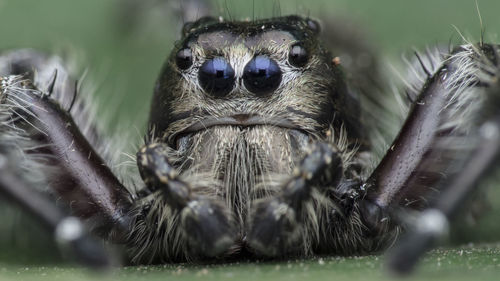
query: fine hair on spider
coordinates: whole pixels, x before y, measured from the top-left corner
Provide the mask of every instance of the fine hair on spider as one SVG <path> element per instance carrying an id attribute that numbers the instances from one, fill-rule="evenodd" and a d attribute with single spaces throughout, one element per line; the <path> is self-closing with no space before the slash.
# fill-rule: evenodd
<path id="1" fill-rule="evenodd" d="M 117 155 L 124 154 L 124 148 L 102 133 L 94 114 L 95 106 L 90 96 L 79 92 L 79 84 L 60 58 L 32 50 L 17 50 L 3 53 L 0 57 L 0 193 L 12 199 L 46 225 L 64 249 L 72 249 L 81 261 L 91 266 L 108 266 L 112 261 L 94 238 L 124 246 L 127 261 L 135 264 L 245 258 L 283 258 L 321 254 L 349 255 L 377 253 L 393 245 L 405 229 L 409 234 L 393 251 L 390 264 L 397 271 L 408 272 L 420 255 L 434 245 L 436 239 L 447 231 L 448 224 L 482 177 L 486 176 L 498 157 L 500 103 L 498 45 L 465 42 L 452 48 L 437 47 L 415 52 L 401 87 L 386 84 L 377 57 L 361 39 L 349 35 L 332 20 L 319 21 L 303 16 L 279 16 L 267 19 L 238 20 L 208 17 L 208 2 L 192 0 L 184 5 L 201 5 L 196 15 L 184 10 L 186 19 L 201 18 L 184 23 L 180 38 L 164 64 L 154 88 L 148 125 L 142 146 L 127 154 L 137 166 L 121 170 Z M 401 125 L 394 128 L 393 119 L 399 119 Z"/>

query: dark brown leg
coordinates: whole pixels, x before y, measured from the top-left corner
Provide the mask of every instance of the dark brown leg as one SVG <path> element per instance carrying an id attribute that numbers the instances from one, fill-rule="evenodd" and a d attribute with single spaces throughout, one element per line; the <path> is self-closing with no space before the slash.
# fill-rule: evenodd
<path id="1" fill-rule="evenodd" d="M 400 272 L 409 271 L 420 256 L 431 247 L 435 239 L 444 230 L 449 218 L 455 214 L 460 203 L 474 190 L 475 184 L 497 159 L 498 147 L 498 122 L 497 115 L 499 103 L 497 81 L 498 75 L 497 58 L 498 51 L 496 46 L 488 45 L 471 45 L 458 48 L 433 76 L 429 77 L 414 105 L 401 131 L 388 152 L 366 183 L 368 193 L 360 208 L 365 223 L 370 229 L 372 235 L 379 235 L 386 231 L 391 219 L 405 220 L 399 209 L 425 209 L 418 220 L 419 230 L 410 230 L 411 236 L 396 250 L 391 262 L 392 269 Z M 490 132 L 483 136 L 484 131 Z M 493 88 L 488 91 L 486 87 Z"/>
<path id="2" fill-rule="evenodd" d="M 484 123 L 477 132 L 480 136 L 481 144 L 471 155 L 467 160 L 467 164 L 463 168 L 463 172 L 456 177 L 447 181 L 444 185 L 448 187 L 440 196 L 436 201 L 432 203 L 430 208 L 422 212 L 416 219 L 414 224 L 410 225 L 409 233 L 401 239 L 401 240 L 392 251 L 388 263 L 390 269 L 398 273 L 403 274 L 409 273 L 422 255 L 436 245 L 436 241 L 446 235 L 449 228 L 449 223 L 459 211 L 477 190 L 477 188 L 481 181 L 495 169 L 500 159 L 500 115 Z"/>
<path id="3" fill-rule="evenodd" d="M 43 194 L 36 191 L 17 175 L 15 170 L 11 165 L 16 160 L 9 158 L 7 153 L 0 151 L 0 194 L 18 205 L 24 210 L 40 221 L 54 236 L 64 254 L 69 257 L 87 266 L 94 268 L 106 268 L 112 264 L 111 258 L 100 243 L 87 233 L 86 228 L 82 222 L 76 217 L 68 216 L 61 210 Z"/>
<path id="4" fill-rule="evenodd" d="M 29 147 L 18 147 L 26 156 L 35 155 L 40 157 L 32 161 L 37 161 L 36 165 L 46 172 L 46 180 L 43 184 L 52 187 L 51 191 L 58 200 L 71 209 L 72 214 L 91 223 L 93 232 L 116 241 L 123 241 L 127 236 L 129 224 L 128 213 L 131 203 L 131 199 L 126 189 L 121 184 L 77 127 L 71 115 L 57 102 L 53 98 L 60 100 L 72 100 L 75 95 L 74 80 L 65 80 L 63 85 L 53 86 L 55 81 L 47 81 L 48 89 L 54 93 L 43 92 L 36 88 L 30 80 L 25 80 L 24 76 L 7 76 L 0 78 L 0 91 L 3 121 L 2 126 L 3 134 L 9 134 L 16 138 L 29 140 Z M 8 65 L 20 66 L 19 73 L 36 71 L 40 75 L 47 72 L 47 56 L 31 51 L 26 56 L 15 53 L 9 56 Z M 61 68 L 57 77 L 61 77 L 62 73 L 68 74 Z M 51 69 L 49 73 L 54 73 L 55 69 Z M 18 62 L 22 59 L 23 63 Z"/>

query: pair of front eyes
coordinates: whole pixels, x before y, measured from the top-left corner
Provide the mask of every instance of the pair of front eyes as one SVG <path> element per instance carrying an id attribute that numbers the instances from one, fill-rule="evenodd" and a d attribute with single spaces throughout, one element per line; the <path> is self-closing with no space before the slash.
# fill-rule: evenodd
<path id="1" fill-rule="evenodd" d="M 263 96 L 272 92 L 278 88 L 281 82 L 282 76 L 282 71 L 277 62 L 265 54 L 260 54 L 251 59 L 245 66 L 242 79 L 246 89 L 258 96 Z M 221 56 L 216 56 L 205 61 L 200 67 L 198 73 L 198 77 L 199 83 L 206 93 L 215 97 L 225 97 L 234 87 L 236 79 L 234 70 L 225 58 Z M 296 44 L 291 46 L 289 53 L 288 60 L 291 65 L 297 67 L 302 67 L 306 65 L 308 61 L 308 55 L 304 47 L 300 44 Z M 187 70 L 193 65 L 193 59 L 191 49 L 185 48 L 179 51 L 176 56 L 176 63 L 178 68 L 182 70 Z"/>

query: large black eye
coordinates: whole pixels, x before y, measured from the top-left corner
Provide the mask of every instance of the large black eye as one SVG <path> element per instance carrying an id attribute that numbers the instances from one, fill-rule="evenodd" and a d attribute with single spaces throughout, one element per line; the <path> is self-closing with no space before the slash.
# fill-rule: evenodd
<path id="1" fill-rule="evenodd" d="M 308 63 L 308 55 L 306 49 L 299 43 L 292 45 L 292 46 L 289 53 L 289 63 L 292 65 L 297 67 L 301 67 Z"/>
<path id="2" fill-rule="evenodd" d="M 229 93 L 233 89 L 235 82 L 235 73 L 233 69 L 229 63 L 222 57 L 215 57 L 215 58 L 207 60 L 202 64 L 199 70 L 199 82 L 202 87 L 207 93 L 217 97 L 221 97 Z"/>
<path id="3" fill-rule="evenodd" d="M 260 95 L 264 95 L 269 93 L 275 90 L 279 85 L 281 81 L 282 75 L 281 69 L 276 62 L 265 55 L 259 55 L 255 57 L 245 66 L 243 75 L 244 83 L 245 87 L 250 91 L 256 94 Z"/>
<path id="4" fill-rule="evenodd" d="M 178 51 L 178 53 L 176 55 L 176 63 L 179 68 L 180 69 L 185 70 L 192 66 L 192 62 L 193 64 L 192 52 L 190 48 L 185 48 Z"/>

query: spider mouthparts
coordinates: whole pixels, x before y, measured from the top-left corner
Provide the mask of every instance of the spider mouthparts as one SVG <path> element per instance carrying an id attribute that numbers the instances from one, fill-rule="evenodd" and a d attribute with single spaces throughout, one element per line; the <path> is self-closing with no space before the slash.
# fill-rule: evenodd
<path id="1" fill-rule="evenodd" d="M 285 117 L 266 117 L 250 113 L 238 113 L 224 117 L 209 117 L 196 121 L 185 129 L 170 136 L 168 140 L 176 142 L 183 136 L 205 130 L 215 126 L 235 126 L 243 128 L 255 126 L 267 126 L 284 128 L 298 131 L 306 135 L 308 135 L 307 131 L 292 122 Z"/>
<path id="2" fill-rule="evenodd" d="M 301 130 L 297 125 L 285 118 L 281 117 L 265 117 L 257 115 L 251 114 L 236 114 L 226 117 L 211 117 L 200 120 L 191 125 L 180 133 L 191 133 L 207 129 L 211 127 L 218 126 L 233 126 L 246 127 L 262 125 L 265 126 L 272 126 L 286 128 L 290 129 Z"/>

